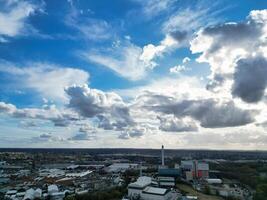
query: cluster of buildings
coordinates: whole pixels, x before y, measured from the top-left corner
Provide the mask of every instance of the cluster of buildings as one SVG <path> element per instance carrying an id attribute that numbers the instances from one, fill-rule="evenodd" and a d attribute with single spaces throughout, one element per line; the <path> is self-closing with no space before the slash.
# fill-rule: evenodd
<path id="1" fill-rule="evenodd" d="M 24 167 L 16 167 L 7 163 L 0 165 L 0 180 L 4 178 L 8 180 L 7 181 L 0 183 L 0 194 L 3 194 L 0 199 L 15 200 L 33 200 L 37 198 L 41 199 L 62 200 L 66 195 L 89 193 L 87 192 L 109 189 L 113 187 L 120 186 L 123 184 L 123 179 L 121 178 L 119 172 L 117 175 L 118 170 L 111 170 L 104 165 L 54 165 L 45 165 L 38 169 L 32 170 L 24 169 Z"/>
<path id="2" fill-rule="evenodd" d="M 129 184 L 128 187 L 128 193 L 127 197 L 124 197 L 123 200 L 135 200 L 139 199 L 148 200 L 175 200 L 182 196 L 181 195 L 178 191 L 175 190 L 170 187 L 160 187 L 158 181 L 154 180 L 150 177 L 143 176 L 138 178 L 135 182 Z"/>
<path id="3" fill-rule="evenodd" d="M 188 176 L 190 171 L 191 173 L 192 181 L 194 177 L 195 178 L 199 178 L 204 177 L 204 173 L 206 176 L 206 171 L 201 171 L 201 167 L 196 171 L 196 167 L 198 167 L 194 165 L 198 162 L 192 161 L 187 161 L 193 163 L 189 171 L 189 166 L 185 166 L 186 162 L 182 162 L 181 166 L 177 164 L 175 164 L 174 168 L 170 168 L 165 165 L 164 145 L 162 146 L 161 153 L 161 165 L 158 166 L 158 172 L 156 176 L 152 177 L 145 176 L 141 176 L 143 171 L 140 172 L 140 177 L 136 181 L 129 184 L 128 187 L 128 192 L 126 197 L 123 197 L 123 200 L 140 200 L 138 199 L 145 200 L 176 200 L 181 199 L 186 200 L 197 199 L 197 197 L 189 196 L 183 196 L 176 188 L 176 182 L 177 178 L 181 178 L 182 174 L 188 174 Z M 200 176 L 195 176 L 196 172 Z M 203 162 L 199 165 L 204 164 Z M 208 170 L 207 175 L 208 177 Z"/>
<path id="4" fill-rule="evenodd" d="M 176 186 L 178 180 L 191 185 L 196 191 L 204 192 L 208 187 L 210 194 L 219 195 L 225 197 L 231 197 L 242 198 L 250 195 L 249 191 L 236 185 L 223 182 L 221 179 L 214 178 L 210 170 L 208 162 L 204 161 L 188 159 L 183 160 L 178 164 L 174 164 L 169 168 L 165 163 L 164 146 L 162 146 L 161 153 L 161 165 L 158 164 L 158 156 L 155 158 L 156 162 L 150 162 L 146 160 L 153 160 L 153 157 L 146 157 L 142 158 L 111 154 L 112 155 L 102 155 L 97 158 L 91 157 L 87 154 L 77 157 L 74 155 L 62 155 L 56 160 L 54 154 L 46 156 L 41 154 L 39 158 L 42 162 L 38 162 L 26 154 L 16 154 L 7 161 L 0 161 L 0 199 L 13 200 L 32 200 L 36 199 L 47 200 L 63 200 L 64 196 L 88 193 L 98 191 L 106 191 L 119 186 L 126 187 L 128 190 L 122 200 L 194 200 L 199 198 L 191 195 L 183 196 Z M 136 173 L 124 173 L 129 171 L 133 171 Z M 135 175 L 139 170 L 139 177 Z M 168 165 L 169 164 L 171 160 L 167 160 Z M 5 158 L 9 159 L 8 154 Z M 48 160 L 42 161 L 44 159 Z"/>

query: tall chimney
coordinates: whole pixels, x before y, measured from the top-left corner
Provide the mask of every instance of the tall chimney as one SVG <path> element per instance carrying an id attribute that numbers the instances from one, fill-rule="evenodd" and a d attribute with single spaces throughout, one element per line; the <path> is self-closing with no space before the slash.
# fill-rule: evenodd
<path id="1" fill-rule="evenodd" d="M 165 166 L 164 157 L 164 145 L 162 145 L 162 151 L 161 152 L 162 156 L 161 154 L 162 160 L 162 166 Z"/>
<path id="2" fill-rule="evenodd" d="M 140 162 L 140 177 L 142 177 L 143 176 L 142 171 L 142 162 Z"/>

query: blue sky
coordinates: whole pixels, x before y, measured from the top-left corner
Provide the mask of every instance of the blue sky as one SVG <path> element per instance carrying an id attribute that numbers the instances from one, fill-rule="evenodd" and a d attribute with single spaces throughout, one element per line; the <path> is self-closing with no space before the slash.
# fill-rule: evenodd
<path id="1" fill-rule="evenodd" d="M 105 1 L 65 0 L 55 1 L 51 0 L 29 1 L 0 0 L 0 86 L 0 138 L 0 147 L 146 147 L 157 148 L 163 143 L 170 148 L 245 149 L 267 149 L 266 118 L 267 114 L 266 103 L 267 78 L 263 75 L 267 70 L 267 2 L 260 0 L 224 0 L 215 2 L 210 0 L 123 0 Z"/>

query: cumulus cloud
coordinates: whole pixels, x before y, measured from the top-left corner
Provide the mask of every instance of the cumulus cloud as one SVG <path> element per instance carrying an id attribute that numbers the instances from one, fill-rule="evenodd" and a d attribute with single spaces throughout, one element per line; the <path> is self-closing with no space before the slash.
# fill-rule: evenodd
<path id="1" fill-rule="evenodd" d="M 69 138 L 68 139 L 68 140 L 79 141 L 86 140 L 84 141 L 88 140 L 91 140 L 96 138 L 95 134 L 90 134 L 87 132 L 81 132 L 79 133 L 78 133 L 75 135 Z"/>
<path id="2" fill-rule="evenodd" d="M 71 68 L 59 66 L 53 64 L 47 63 L 29 63 L 25 66 L 19 67 L 12 63 L 6 62 L 0 62 L 0 72 L 5 73 L 12 76 L 10 77 L 16 76 L 16 80 L 13 81 L 16 83 L 16 88 L 21 88 L 32 89 L 36 91 L 46 98 L 57 101 L 67 101 L 66 95 L 64 89 L 65 87 L 70 86 L 74 84 L 87 84 L 89 77 L 89 73 L 81 69 Z"/>
<path id="3" fill-rule="evenodd" d="M 163 116 L 159 116 L 158 119 L 160 120 L 160 124 L 159 129 L 163 131 L 170 132 L 193 132 L 198 131 L 198 128 L 196 123 L 191 119 L 186 118 L 182 119 L 180 119 L 172 115 L 165 115 Z"/>
<path id="4" fill-rule="evenodd" d="M 238 23 L 233 22 L 216 25 L 204 28 L 203 30 L 199 31 L 196 38 L 191 41 L 191 51 L 194 53 L 202 53 L 198 59 L 199 62 L 205 62 L 209 63 L 211 69 L 210 82 L 206 88 L 219 92 L 224 91 L 231 93 L 231 88 L 234 96 L 240 97 L 247 102 L 255 102 L 260 100 L 264 92 L 265 86 L 264 79 L 260 76 L 258 81 L 252 78 L 253 75 L 258 76 L 260 70 L 264 72 L 266 55 L 267 17 L 267 10 L 255 10 L 250 12 L 250 13 L 246 20 Z M 255 71 L 249 75 L 247 72 L 252 70 L 252 66 L 248 65 L 255 65 Z M 252 79 L 256 81 L 254 86 L 252 82 L 250 86 L 246 81 L 252 81 Z M 244 86 L 248 89 L 240 88 Z M 251 97 L 257 95 L 253 98 Z"/>
<path id="5" fill-rule="evenodd" d="M 55 136 L 50 133 L 46 133 L 42 134 L 37 137 L 33 137 L 31 138 L 32 142 L 42 143 L 47 142 L 60 142 L 64 141 L 64 138 L 57 136 Z"/>
<path id="6" fill-rule="evenodd" d="M 165 36 L 159 43 L 158 45 L 148 44 L 143 47 L 143 52 L 141 58 L 148 62 L 155 62 L 156 58 L 164 55 L 164 54 L 180 47 L 187 46 L 190 38 L 192 37 L 193 33 L 201 27 L 217 22 L 216 15 L 220 12 L 215 8 L 216 12 L 209 10 L 211 9 L 204 8 L 203 2 L 198 2 L 196 6 L 191 8 L 191 7 L 184 8 L 180 9 L 168 18 L 163 24 L 161 29 Z"/>
<path id="7" fill-rule="evenodd" d="M 183 43 L 186 37 L 187 32 L 175 31 L 177 32 L 169 33 L 165 36 L 165 37 L 160 43 L 160 44 L 156 46 L 152 44 L 145 45 L 143 48 L 140 58 L 142 60 L 146 63 L 151 63 L 155 66 L 157 65 L 155 61 L 154 60 L 158 57 L 163 56 L 163 54 L 176 48 L 183 45 Z"/>
<path id="8" fill-rule="evenodd" d="M 259 149 L 257 148 L 266 146 L 267 142 L 267 135 L 262 132 L 258 130 L 254 130 L 253 132 L 240 128 L 241 129 L 233 130 L 225 130 L 222 132 L 217 132 L 211 131 L 200 134 L 189 133 L 183 136 L 184 137 L 179 140 L 183 140 L 185 144 L 186 145 L 198 147 L 205 148 L 208 146 L 218 149 L 218 148 L 225 149 L 226 147 L 230 149 Z"/>
<path id="9" fill-rule="evenodd" d="M 178 65 L 176 66 L 175 66 L 169 69 L 170 74 L 171 73 L 178 74 L 187 70 L 187 68 L 183 65 Z"/>
<path id="10" fill-rule="evenodd" d="M 118 138 L 121 139 L 139 138 L 140 137 L 144 135 L 146 131 L 146 128 L 137 126 L 135 127 L 131 127 L 121 132 L 121 133 Z"/>
<path id="11" fill-rule="evenodd" d="M 0 102 L 0 113 L 6 114 L 11 116 L 15 118 L 24 118 L 33 119 L 48 120 L 54 123 L 55 126 L 66 126 L 73 121 L 79 120 L 77 114 L 73 113 L 68 110 L 60 110 L 58 109 L 54 106 L 48 106 L 50 107 L 44 109 L 42 108 L 24 108 L 20 109 L 18 108 L 12 104 L 7 104 L 3 102 Z"/>
<path id="12" fill-rule="evenodd" d="M 199 121 L 201 126 L 207 128 L 212 128 L 229 127 L 240 126 L 248 124 L 254 122 L 254 116 L 253 111 L 243 110 L 235 106 L 234 102 L 230 101 L 226 102 L 219 102 L 213 99 L 188 100 L 184 100 L 176 102 L 175 99 L 165 97 L 161 96 L 157 97 L 158 96 L 153 96 L 154 103 L 149 106 L 144 106 L 149 110 L 156 112 L 167 114 L 174 114 L 177 118 L 190 117 L 194 119 Z"/>
<path id="13" fill-rule="evenodd" d="M 260 57 L 255 57 L 257 58 L 252 58 L 240 59 L 237 63 L 236 70 L 234 74 L 234 82 L 232 92 L 233 96 L 237 96 L 241 98 L 243 100 L 250 103 L 257 102 L 261 100 L 264 95 L 265 89 L 267 85 L 267 62 L 266 58 Z"/>
<path id="14" fill-rule="evenodd" d="M 81 86 L 74 86 L 66 88 L 66 92 L 69 96 L 70 100 L 69 101 L 68 107 L 72 108 L 82 116 L 88 118 L 98 117 L 99 122 L 99 126 L 105 129 L 119 129 L 126 126 L 134 124 L 134 122 L 130 115 L 128 107 L 125 104 L 120 96 L 113 92 L 105 92 L 95 89 L 91 89 L 86 85 Z"/>
<path id="15" fill-rule="evenodd" d="M 188 57 L 184 57 L 186 58 L 183 58 L 182 63 L 184 64 L 190 62 L 192 60 Z"/>

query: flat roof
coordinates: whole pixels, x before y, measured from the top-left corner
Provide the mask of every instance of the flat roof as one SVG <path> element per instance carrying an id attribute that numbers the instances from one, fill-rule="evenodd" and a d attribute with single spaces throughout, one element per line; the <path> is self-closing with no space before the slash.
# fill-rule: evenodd
<path id="1" fill-rule="evenodd" d="M 141 192 L 155 195 L 165 195 L 168 191 L 168 190 L 164 188 L 151 187 L 147 187 Z"/>
<path id="2" fill-rule="evenodd" d="M 128 186 L 128 188 L 143 188 L 149 185 L 150 183 L 151 185 L 152 179 L 151 177 L 141 176 L 143 177 L 139 177 L 136 182 L 130 183 Z"/>

